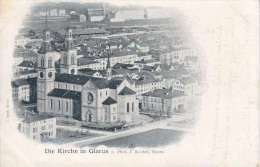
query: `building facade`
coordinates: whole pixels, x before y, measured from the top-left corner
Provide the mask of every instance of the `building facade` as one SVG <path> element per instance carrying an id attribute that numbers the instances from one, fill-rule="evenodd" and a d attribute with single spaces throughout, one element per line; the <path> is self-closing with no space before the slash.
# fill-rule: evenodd
<path id="1" fill-rule="evenodd" d="M 186 97 L 183 93 L 177 92 L 171 89 L 156 89 L 158 90 L 151 91 L 143 94 L 142 97 L 141 110 L 144 114 L 157 116 L 170 117 L 176 113 L 181 113 L 185 112 L 186 101 Z"/>
<path id="2" fill-rule="evenodd" d="M 45 115 L 33 115 L 29 116 L 29 115 L 20 123 L 19 128 L 19 130 L 23 133 L 29 138 L 38 141 L 42 141 L 46 139 L 51 139 L 56 138 L 56 118 Z"/>

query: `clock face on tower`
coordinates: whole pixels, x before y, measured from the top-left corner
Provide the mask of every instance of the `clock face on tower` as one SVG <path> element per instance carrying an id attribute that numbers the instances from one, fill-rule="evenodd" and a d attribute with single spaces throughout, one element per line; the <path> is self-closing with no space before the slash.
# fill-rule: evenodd
<path id="1" fill-rule="evenodd" d="M 87 97 L 88 103 L 88 104 L 92 104 L 94 99 L 93 94 L 89 92 Z"/>
<path id="2" fill-rule="evenodd" d="M 48 75 L 49 78 L 53 77 L 52 76 L 52 72 L 49 72 Z"/>

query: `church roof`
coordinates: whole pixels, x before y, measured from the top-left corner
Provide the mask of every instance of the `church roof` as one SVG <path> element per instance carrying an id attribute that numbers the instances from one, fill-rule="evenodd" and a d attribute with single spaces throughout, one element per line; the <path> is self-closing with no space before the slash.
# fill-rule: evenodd
<path id="1" fill-rule="evenodd" d="M 120 91 L 119 95 L 132 95 L 137 93 L 131 89 L 127 87 L 125 87 Z"/>
<path id="2" fill-rule="evenodd" d="M 64 89 L 58 89 L 57 88 L 53 89 L 49 94 L 48 92 L 48 96 L 49 96 L 64 98 L 78 100 L 81 98 L 81 92 L 68 90 Z"/>
<path id="3" fill-rule="evenodd" d="M 55 79 L 56 82 L 63 82 L 67 83 L 83 85 L 89 81 L 90 80 L 97 88 L 101 89 L 108 88 L 112 89 L 116 89 L 118 85 L 122 83 L 122 80 L 116 79 L 106 80 L 108 79 L 94 77 L 82 75 L 64 74 L 57 73 Z"/>
<path id="4" fill-rule="evenodd" d="M 109 88 L 114 89 L 116 89 L 118 85 L 120 85 L 121 84 L 123 80 L 117 80 L 111 79 L 113 80 L 110 80 L 108 84 Z"/>
<path id="5" fill-rule="evenodd" d="M 58 82 L 64 82 L 74 84 L 84 85 L 90 78 L 91 77 L 80 75 L 64 74 L 57 73 L 55 76 L 55 81 Z"/>
<path id="6" fill-rule="evenodd" d="M 108 105 L 109 105 L 117 103 L 117 101 L 110 97 L 109 97 L 101 104 Z"/>

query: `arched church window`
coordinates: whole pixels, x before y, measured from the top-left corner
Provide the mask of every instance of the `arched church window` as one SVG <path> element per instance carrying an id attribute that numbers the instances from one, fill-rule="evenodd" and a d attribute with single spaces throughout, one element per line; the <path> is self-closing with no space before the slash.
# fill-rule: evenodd
<path id="1" fill-rule="evenodd" d="M 49 58 L 48 61 L 48 68 L 52 68 L 52 58 Z"/>
<path id="2" fill-rule="evenodd" d="M 45 61 L 44 62 L 44 57 L 42 57 L 41 60 L 41 67 L 44 67 Z"/>
<path id="3" fill-rule="evenodd" d="M 93 94 L 89 92 L 87 97 L 88 103 L 89 104 L 93 103 L 94 99 L 94 98 Z"/>
<path id="4" fill-rule="evenodd" d="M 74 57 L 71 57 L 71 64 L 74 65 L 75 64 Z"/>

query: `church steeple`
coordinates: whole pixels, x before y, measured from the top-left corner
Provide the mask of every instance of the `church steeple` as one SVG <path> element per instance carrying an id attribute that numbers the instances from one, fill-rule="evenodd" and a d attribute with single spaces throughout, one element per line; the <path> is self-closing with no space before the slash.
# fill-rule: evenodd
<path id="1" fill-rule="evenodd" d="M 65 50 L 69 50 L 72 49 L 73 39 L 72 33 L 72 29 L 70 28 L 68 28 L 65 36 Z"/>
<path id="2" fill-rule="evenodd" d="M 40 49 L 39 48 L 38 53 L 42 54 L 46 54 L 48 51 L 52 51 L 54 50 L 51 44 L 51 39 L 50 32 L 48 28 L 48 24 L 47 11 L 48 11 L 46 8 L 45 23 L 45 29 L 43 31 L 43 42 Z"/>
<path id="3" fill-rule="evenodd" d="M 73 39 L 72 30 L 71 28 L 67 28 L 65 36 L 64 49 L 62 53 L 62 56 L 60 64 L 60 72 L 63 73 L 73 74 L 77 74 L 77 51 L 74 47 L 73 49 Z"/>

